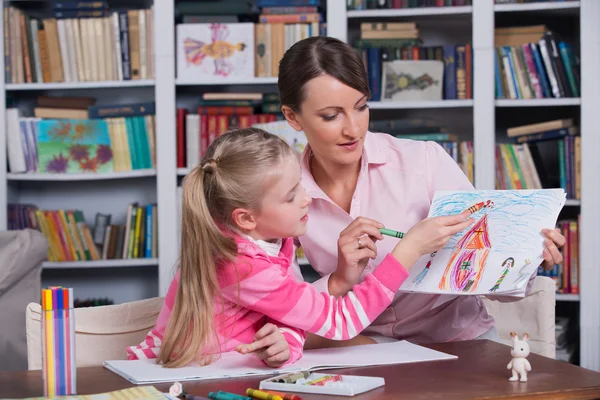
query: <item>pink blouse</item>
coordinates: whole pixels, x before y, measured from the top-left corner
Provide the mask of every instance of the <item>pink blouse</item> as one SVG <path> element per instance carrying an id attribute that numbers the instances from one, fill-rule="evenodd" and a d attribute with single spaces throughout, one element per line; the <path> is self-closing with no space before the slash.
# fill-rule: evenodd
<path id="1" fill-rule="evenodd" d="M 340 232 L 357 217 L 362 216 L 379 221 L 388 228 L 405 232 L 427 216 L 434 192 L 438 190 L 472 190 L 473 186 L 453 160 L 438 143 L 399 139 L 387 134 L 367 132 L 365 140 L 361 167 L 349 214 L 338 206 L 318 187 L 311 174 L 308 165 L 310 146 L 305 149 L 302 165 L 302 184 L 313 200 L 309 210 L 307 233 L 298 239 L 311 265 L 323 277 L 313 284 L 320 290 L 326 293 L 329 275 L 337 268 L 337 240 Z M 364 331 L 421 343 L 442 342 L 474 339 L 494 327 L 494 320 L 486 311 L 484 304 L 479 297 L 401 293 L 397 292 L 391 305 Z M 371 274 L 395 246 L 398 239 L 386 236 L 382 241 L 377 241 L 378 257 L 370 262 L 362 275 Z"/>

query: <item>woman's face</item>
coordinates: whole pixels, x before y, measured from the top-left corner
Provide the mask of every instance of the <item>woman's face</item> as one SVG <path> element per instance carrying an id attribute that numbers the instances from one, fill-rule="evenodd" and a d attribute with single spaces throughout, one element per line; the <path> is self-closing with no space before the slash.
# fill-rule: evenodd
<path id="1" fill-rule="evenodd" d="M 295 113 L 287 107 L 283 107 L 283 111 L 291 126 L 297 130 L 303 130 L 315 156 L 324 161 L 336 164 L 351 164 L 356 163 L 360 160 L 369 123 L 369 112 L 367 104 L 367 96 L 328 75 L 322 75 L 307 82 L 304 88 L 305 92 L 305 100 L 300 106 L 299 113 Z"/>

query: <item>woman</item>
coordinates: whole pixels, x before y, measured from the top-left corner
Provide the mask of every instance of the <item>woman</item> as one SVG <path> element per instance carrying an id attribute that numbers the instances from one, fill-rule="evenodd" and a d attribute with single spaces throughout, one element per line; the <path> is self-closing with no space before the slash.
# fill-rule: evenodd
<path id="1" fill-rule="evenodd" d="M 293 128 L 306 134 L 308 145 L 302 158 L 302 184 L 312 198 L 307 233 L 298 239 L 313 267 L 322 277 L 315 285 L 335 296 L 343 295 L 363 276 L 372 272 L 397 242 L 396 238 L 366 235 L 382 225 L 404 232 L 427 216 L 434 192 L 438 190 L 473 190 L 472 185 L 451 157 L 437 143 L 399 139 L 387 134 L 368 132 L 369 112 L 367 102 L 370 96 L 366 71 L 362 60 L 352 48 L 337 39 L 326 37 L 315 37 L 299 41 L 287 51 L 280 63 L 278 86 L 284 116 Z M 366 331 L 376 336 L 410 340 L 419 343 L 443 342 L 484 338 L 499 339 L 492 320 L 479 297 L 397 293 L 391 306 L 378 317 Z M 557 230 L 545 230 L 544 268 L 549 269 L 562 261 L 559 249 L 566 241 Z M 320 346 L 324 343 L 307 342 L 306 347 Z M 360 337 L 355 343 L 369 341 Z"/>

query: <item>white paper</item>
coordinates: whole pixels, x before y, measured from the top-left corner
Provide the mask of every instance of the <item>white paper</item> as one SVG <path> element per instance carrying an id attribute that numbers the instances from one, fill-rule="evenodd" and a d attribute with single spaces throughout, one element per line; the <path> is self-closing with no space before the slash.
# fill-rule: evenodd
<path id="1" fill-rule="evenodd" d="M 428 217 L 457 214 L 477 204 L 484 204 L 484 207 L 474 212 L 470 217 L 476 220 L 472 225 L 452 238 L 445 247 L 435 253 L 421 257 L 411 270 L 409 276 L 399 291 L 410 292 L 461 295 L 512 296 L 523 297 L 529 280 L 543 261 L 544 239 L 542 229 L 555 227 L 560 212 L 566 200 L 566 195 L 563 189 L 545 189 L 541 190 L 441 191 L 435 192 Z"/>
<path id="2" fill-rule="evenodd" d="M 197 380 L 220 379 L 247 376 L 257 376 L 283 373 L 306 370 L 312 370 L 351 367 L 409 363 L 439 360 L 457 359 L 457 357 L 404 341 L 397 342 L 337 348 L 331 348 L 305 351 L 302 359 L 290 365 L 276 369 L 268 367 L 253 355 L 242 355 L 236 352 L 223 353 L 218 360 L 207 366 L 200 367 L 196 365 L 180 368 L 165 368 L 157 364 L 152 360 L 121 360 L 105 361 L 104 366 L 131 382 L 137 384 Z"/>

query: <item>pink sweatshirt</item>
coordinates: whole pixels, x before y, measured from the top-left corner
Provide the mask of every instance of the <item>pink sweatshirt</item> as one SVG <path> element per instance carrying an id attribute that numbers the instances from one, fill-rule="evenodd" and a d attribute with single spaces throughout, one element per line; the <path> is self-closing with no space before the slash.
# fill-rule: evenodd
<path id="1" fill-rule="evenodd" d="M 236 345 L 253 342 L 255 333 L 269 321 L 277 325 L 289 344 L 291 356 L 286 364 L 301 359 L 306 331 L 331 339 L 340 340 L 353 338 L 369 325 L 392 301 L 396 292 L 408 275 L 407 270 L 390 254 L 384 257 L 376 270 L 357 285 L 346 296 L 337 298 L 318 291 L 314 286 L 299 280 L 290 266 L 294 255 L 293 239 L 284 239 L 276 256 L 272 256 L 253 242 L 238 237 L 238 258 L 236 263 L 227 263 L 219 267 L 219 281 L 224 302 L 215 304 L 215 322 L 228 322 L 217 328 L 221 352 L 235 351 Z M 145 341 L 136 346 L 127 348 L 128 359 L 156 358 L 175 299 L 179 282 L 179 271 L 170 286 L 155 326 L 147 335 Z"/>

